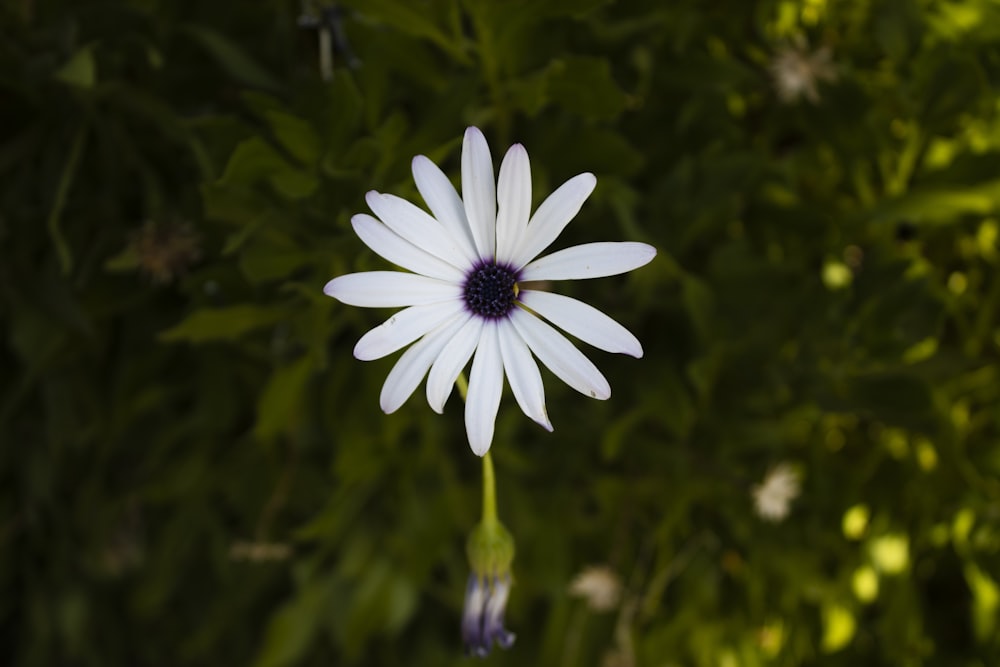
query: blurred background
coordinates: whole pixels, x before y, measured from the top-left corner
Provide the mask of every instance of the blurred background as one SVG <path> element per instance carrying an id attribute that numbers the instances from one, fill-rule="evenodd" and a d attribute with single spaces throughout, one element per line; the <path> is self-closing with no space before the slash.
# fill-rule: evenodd
<path id="1" fill-rule="evenodd" d="M 190 0 L 6 0 L 0 14 L 0 664 L 21 666 L 300 665 L 465 665 L 458 628 L 466 577 L 465 539 L 479 516 L 481 462 L 468 450 L 458 398 L 438 417 L 418 393 L 395 415 L 381 414 L 377 394 L 396 357 L 365 363 L 352 359 L 353 343 L 390 313 L 342 306 L 320 290 L 336 274 L 388 268 L 353 235 L 349 222 L 371 188 L 420 201 L 408 171 L 414 154 L 431 156 L 457 183 L 462 132 L 471 124 L 484 129 L 497 162 L 510 143 L 523 142 L 532 158 L 535 203 L 577 172 L 594 171 L 598 188 L 557 245 L 609 240 L 648 241 L 660 251 L 654 263 L 629 275 L 558 286 L 619 319 L 644 342 L 643 360 L 585 350 L 612 382 L 611 401 L 589 401 L 544 371 L 553 435 L 532 424 L 506 395 L 493 444 L 501 516 L 518 543 L 508 621 L 518 643 L 487 658 L 492 664 L 583 666 L 1000 665 L 1000 273 L 1000 5 L 990 0 L 720 0 L 400 0 L 201 2 Z"/>

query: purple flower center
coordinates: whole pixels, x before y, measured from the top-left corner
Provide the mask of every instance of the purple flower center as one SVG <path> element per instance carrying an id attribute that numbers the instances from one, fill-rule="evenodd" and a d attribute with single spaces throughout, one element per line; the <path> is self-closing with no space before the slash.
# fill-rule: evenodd
<path id="1" fill-rule="evenodd" d="M 467 305 L 474 314 L 487 318 L 494 319 L 506 316 L 514 306 L 517 295 L 517 277 L 516 272 L 504 266 L 495 264 L 482 264 L 473 269 L 468 276 L 464 289 L 464 293 Z"/>

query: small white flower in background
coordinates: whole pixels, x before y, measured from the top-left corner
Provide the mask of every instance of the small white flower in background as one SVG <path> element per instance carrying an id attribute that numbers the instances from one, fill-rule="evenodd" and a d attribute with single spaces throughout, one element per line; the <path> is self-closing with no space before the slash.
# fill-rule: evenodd
<path id="1" fill-rule="evenodd" d="M 617 606 L 621 596 L 622 582 L 617 573 L 609 567 L 602 565 L 588 567 L 583 570 L 574 578 L 569 587 L 569 593 L 573 596 L 583 599 L 591 610 L 601 612 L 612 610 Z"/>
<path id="2" fill-rule="evenodd" d="M 832 52 L 829 47 L 823 47 L 815 51 L 809 51 L 804 38 L 798 36 L 791 45 L 783 47 L 775 54 L 770 65 L 770 70 L 779 99 L 786 103 L 794 103 L 804 98 L 814 104 L 819 102 L 818 82 L 831 82 L 837 79 L 837 72 L 832 61 Z"/>
<path id="3" fill-rule="evenodd" d="M 472 450 L 482 457 L 491 445 L 505 375 L 521 411 L 548 430 L 553 430 L 545 408 L 543 384 L 535 356 L 556 376 L 585 395 L 602 400 L 610 397 L 610 385 L 597 368 L 564 336 L 544 320 L 599 349 L 642 357 L 641 344 L 630 332 L 602 312 L 578 300 L 528 287 L 527 282 L 596 278 L 629 272 L 651 261 L 657 251 L 647 244 L 630 242 L 582 244 L 536 259 L 561 233 L 596 186 L 596 178 L 590 173 L 579 174 L 555 190 L 531 216 L 531 178 L 527 151 L 518 143 L 508 149 L 495 183 L 492 158 L 484 135 L 474 126 L 465 132 L 462 155 L 462 197 L 435 163 L 422 155 L 413 159 L 412 170 L 416 185 L 433 216 L 400 197 L 371 191 L 365 199 L 378 219 L 362 213 L 351 218 L 356 233 L 376 254 L 411 272 L 377 271 L 344 275 L 328 282 L 323 291 L 346 304 L 365 307 L 405 307 L 359 340 L 353 352 L 361 360 L 379 359 L 411 344 L 390 372 L 381 391 L 380 405 L 387 414 L 399 409 L 427 375 L 426 392 L 429 405 L 440 414 L 454 384 L 473 354 L 465 411 L 466 430 Z"/>
<path id="4" fill-rule="evenodd" d="M 766 521 L 779 522 L 788 517 L 791 502 L 800 494 L 800 476 L 789 463 L 782 463 L 771 469 L 760 484 L 753 487 L 752 494 L 757 514 Z"/>

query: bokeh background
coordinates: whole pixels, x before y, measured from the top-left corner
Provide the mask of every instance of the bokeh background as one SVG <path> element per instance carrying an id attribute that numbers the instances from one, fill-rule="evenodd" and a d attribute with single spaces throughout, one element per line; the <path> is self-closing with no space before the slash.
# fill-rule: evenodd
<path id="1" fill-rule="evenodd" d="M 419 200 L 408 170 L 413 155 L 428 154 L 457 181 L 463 129 L 476 124 L 490 138 L 495 160 L 516 140 L 531 154 L 535 201 L 583 170 L 597 174 L 597 190 L 557 244 L 610 240 L 648 241 L 660 250 L 654 263 L 629 275 L 560 286 L 619 319 L 644 341 L 643 360 L 587 350 L 614 387 L 609 402 L 591 402 L 545 373 L 553 435 L 532 424 L 505 396 L 494 442 L 501 516 L 518 542 L 508 620 L 518 643 L 487 658 L 491 664 L 586 666 L 1000 665 L 1000 329 L 997 237 L 1000 229 L 1000 5 L 990 0 L 673 0 L 354 0 L 304 6 L 290 0 L 6 0 L 0 14 L 0 664 L 25 666 L 298 665 L 461 665 L 458 621 L 468 569 L 463 545 L 480 512 L 480 462 L 467 448 L 459 399 L 435 416 L 419 392 L 396 415 L 381 414 L 377 394 L 394 358 L 362 364 L 350 355 L 355 341 L 389 313 L 342 306 L 320 290 L 336 274 L 387 267 L 355 238 L 348 223 L 371 188 Z"/>

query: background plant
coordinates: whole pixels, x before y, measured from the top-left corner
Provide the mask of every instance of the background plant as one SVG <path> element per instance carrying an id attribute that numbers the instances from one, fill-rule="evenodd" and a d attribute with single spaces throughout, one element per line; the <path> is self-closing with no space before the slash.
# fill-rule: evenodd
<path id="1" fill-rule="evenodd" d="M 511 409 L 500 412 L 494 449 L 504 520 L 519 542 L 509 620 L 519 642 L 496 663 L 582 665 L 988 665 L 997 662 L 1000 488 L 997 241 L 1000 198 L 1000 10 L 989 0 L 864 2 L 743 2 L 356 0 L 325 8 L 275 0 L 235 4 L 148 0 L 16 0 L 0 8 L 0 541 L 0 649 L 4 665 L 312 664 L 454 664 L 461 661 L 457 625 L 467 569 L 462 546 L 478 515 L 479 463 L 467 450 L 457 400 L 438 418 L 418 399 L 386 418 L 376 398 L 392 359 L 362 365 L 349 351 L 379 315 L 338 305 L 320 292 L 331 276 L 383 266 L 354 236 L 348 223 L 369 188 L 415 198 L 409 158 L 424 153 L 457 175 L 461 133 L 471 123 L 484 129 L 493 146 L 527 145 L 538 194 L 585 170 L 598 175 L 598 188 L 559 243 L 625 238 L 655 244 L 658 260 L 636 274 L 569 287 L 634 330 L 647 350 L 642 362 L 592 352 L 615 390 L 609 403 L 581 405 L 569 388 L 547 381 L 551 436 Z M 754 493 L 776 469 L 793 470 L 801 484 L 783 519 L 769 521 L 755 511 Z M 569 591 L 575 576 L 594 563 L 621 579 L 618 600 L 594 609 Z M 781 89 L 782 62 L 811 64 L 815 96 Z M 331 19 L 332 77 L 323 78 L 319 29 L 299 27 L 301 15 Z"/>

